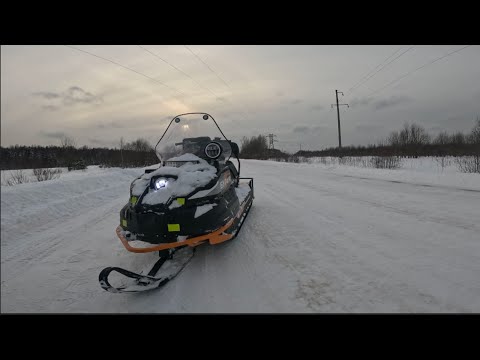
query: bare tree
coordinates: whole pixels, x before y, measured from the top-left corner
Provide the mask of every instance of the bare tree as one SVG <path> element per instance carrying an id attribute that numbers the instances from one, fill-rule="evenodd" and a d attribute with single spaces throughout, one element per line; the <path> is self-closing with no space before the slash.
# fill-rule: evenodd
<path id="1" fill-rule="evenodd" d="M 415 124 L 411 124 L 405 123 L 403 129 L 399 132 L 395 131 L 391 133 L 387 141 L 391 146 L 396 146 L 421 145 L 430 143 L 430 137 L 423 127 Z"/>
<path id="2" fill-rule="evenodd" d="M 458 145 L 462 145 L 466 143 L 465 135 L 463 134 L 464 133 L 458 132 L 453 135 L 452 134 L 451 142 L 454 144 Z"/>
<path id="3" fill-rule="evenodd" d="M 65 135 L 60 139 L 61 147 L 66 148 L 75 148 L 76 146 L 76 142 L 74 138 L 66 135 Z"/>
<path id="4" fill-rule="evenodd" d="M 450 143 L 451 142 L 451 138 L 450 137 L 446 131 L 441 131 L 433 141 L 434 144 L 441 145 L 445 145 Z"/>
<path id="5" fill-rule="evenodd" d="M 125 138 L 121 137 L 120 142 L 120 150 L 121 154 L 122 168 L 124 168 L 123 151 L 124 145 L 125 147 L 124 139 Z"/>
<path id="6" fill-rule="evenodd" d="M 408 144 L 415 145 L 419 145 L 428 144 L 430 141 L 430 137 L 426 132 L 424 128 L 415 124 L 410 124 Z M 409 128 L 407 124 L 405 128 Z"/>
<path id="7" fill-rule="evenodd" d="M 130 143 L 125 144 L 124 147 L 125 150 L 141 151 L 146 152 L 153 150 L 153 147 L 146 139 L 140 138 Z"/>
<path id="8" fill-rule="evenodd" d="M 469 142 L 473 144 L 480 144 L 480 118 L 478 117 L 477 116 L 476 124 L 474 128 L 472 130 L 470 135 L 469 136 Z"/>
<path id="9" fill-rule="evenodd" d="M 400 135 L 398 131 L 392 131 L 387 140 L 387 143 L 392 146 L 399 146 L 400 144 Z"/>
<path id="10" fill-rule="evenodd" d="M 257 159 L 265 157 L 267 154 L 268 147 L 266 137 L 262 135 L 252 136 L 249 140 L 246 136 L 242 138 L 241 149 L 241 156 L 247 158 L 257 158 Z"/>

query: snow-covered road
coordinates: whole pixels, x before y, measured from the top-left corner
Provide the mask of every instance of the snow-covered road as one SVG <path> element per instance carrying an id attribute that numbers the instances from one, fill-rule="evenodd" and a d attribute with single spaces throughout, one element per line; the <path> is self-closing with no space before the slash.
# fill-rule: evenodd
<path id="1" fill-rule="evenodd" d="M 480 312 L 480 175 L 470 174 L 471 187 L 397 181 L 394 171 L 383 170 L 388 177 L 378 176 L 379 171 L 345 171 L 305 164 L 289 164 L 266 161 L 244 160 L 242 164 L 242 176 L 254 177 L 255 195 L 253 206 L 238 237 L 232 241 L 215 246 L 201 245 L 191 262 L 177 278 L 162 289 L 140 294 L 112 294 L 102 290 L 98 282 L 98 274 L 105 266 L 116 265 L 135 271 L 156 260 L 157 254 L 135 254 L 127 252 L 117 238 L 114 231 L 119 221 L 119 211 L 127 200 L 130 183 L 141 169 L 91 169 L 87 172 L 69 173 L 56 180 L 1 188 L 1 312 L 178 312 L 270 312 Z"/>

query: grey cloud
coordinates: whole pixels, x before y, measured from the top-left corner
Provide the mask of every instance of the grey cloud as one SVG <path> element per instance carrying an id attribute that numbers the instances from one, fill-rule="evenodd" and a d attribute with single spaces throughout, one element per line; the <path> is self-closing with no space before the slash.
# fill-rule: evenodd
<path id="1" fill-rule="evenodd" d="M 43 105 L 42 108 L 46 110 L 53 111 L 55 111 L 59 109 L 59 107 L 54 105 Z"/>
<path id="2" fill-rule="evenodd" d="M 369 104 L 373 99 L 374 98 L 355 98 L 348 104 L 352 107 L 359 106 L 364 106 Z"/>
<path id="3" fill-rule="evenodd" d="M 323 109 L 324 107 L 321 105 L 314 105 L 310 107 L 310 110 L 313 111 L 318 111 Z"/>
<path id="4" fill-rule="evenodd" d="M 290 102 L 293 104 L 299 104 L 304 100 L 299 99 L 295 99 Z"/>
<path id="5" fill-rule="evenodd" d="M 63 132 L 46 132 L 42 131 L 39 133 L 43 136 L 51 138 L 55 138 L 60 139 L 67 135 Z"/>
<path id="6" fill-rule="evenodd" d="M 298 126 L 293 129 L 293 132 L 306 133 L 308 132 L 310 128 L 307 126 Z"/>
<path id="7" fill-rule="evenodd" d="M 380 130 L 378 129 L 382 127 L 383 126 L 371 125 L 359 125 L 355 126 L 355 131 L 359 131 L 372 132 L 376 130 Z"/>
<path id="8" fill-rule="evenodd" d="M 327 129 L 327 127 L 319 125 L 315 126 L 298 126 L 293 129 L 293 132 L 300 133 L 305 133 L 305 134 L 309 133 L 313 133 L 321 131 Z"/>
<path id="9" fill-rule="evenodd" d="M 280 97 L 284 96 L 284 93 L 282 91 L 278 91 L 277 93 L 276 91 L 276 96 Z"/>
<path id="10" fill-rule="evenodd" d="M 107 123 L 103 123 L 96 125 L 96 127 L 101 129 L 114 128 L 123 128 L 124 126 L 118 123 L 112 121 L 112 122 Z"/>
<path id="11" fill-rule="evenodd" d="M 42 97 L 46 99 L 52 99 L 59 98 L 60 96 L 59 94 L 51 92 L 36 92 L 32 95 Z"/>
<path id="12" fill-rule="evenodd" d="M 62 106 L 70 106 L 81 103 L 88 104 L 99 104 L 103 102 L 103 97 L 94 95 L 92 93 L 88 92 L 77 86 L 72 86 L 65 91 L 60 93 L 50 92 L 36 92 L 32 95 L 40 97 L 49 102 L 47 105 L 43 105 L 42 108 L 52 111 L 57 110 Z"/>
<path id="13" fill-rule="evenodd" d="M 374 109 L 377 110 L 383 109 L 389 107 L 403 103 L 405 103 L 413 101 L 413 99 L 406 96 L 393 96 L 388 99 L 381 100 L 377 101 L 373 104 Z"/>
<path id="14" fill-rule="evenodd" d="M 68 106 L 73 105 L 77 103 L 99 103 L 103 101 L 101 97 L 97 96 L 85 91 L 79 87 L 75 86 L 71 86 L 63 95 L 63 103 Z"/>
<path id="15" fill-rule="evenodd" d="M 102 140 L 94 138 L 88 138 L 89 142 L 95 145 L 99 145 L 110 146 L 114 143 L 111 141 Z"/>

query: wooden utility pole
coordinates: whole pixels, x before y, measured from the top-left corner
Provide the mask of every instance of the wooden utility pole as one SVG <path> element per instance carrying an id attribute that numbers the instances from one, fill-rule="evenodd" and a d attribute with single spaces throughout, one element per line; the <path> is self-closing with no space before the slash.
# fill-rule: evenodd
<path id="1" fill-rule="evenodd" d="M 331 105 L 332 107 L 335 106 L 337 107 L 338 128 L 339 147 L 341 150 L 342 145 L 341 144 L 341 132 L 340 121 L 339 106 L 341 106 L 345 105 L 348 107 L 350 106 L 347 104 L 339 104 L 338 101 L 338 93 L 341 93 L 343 97 L 344 96 L 343 92 L 341 92 L 337 90 L 335 90 L 336 94 L 336 105 L 334 104 Z"/>

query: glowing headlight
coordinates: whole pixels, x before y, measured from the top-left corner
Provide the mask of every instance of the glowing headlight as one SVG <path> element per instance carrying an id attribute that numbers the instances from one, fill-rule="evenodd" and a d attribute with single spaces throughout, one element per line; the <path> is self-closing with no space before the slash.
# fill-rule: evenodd
<path id="1" fill-rule="evenodd" d="M 168 180 L 164 178 L 160 178 L 156 180 L 155 181 L 154 186 L 156 190 L 167 187 L 168 183 Z"/>

